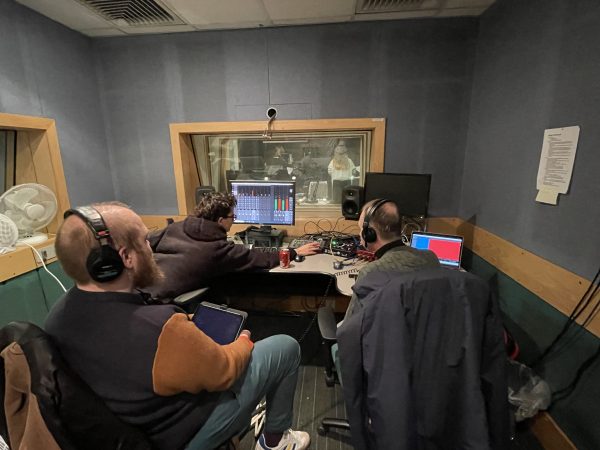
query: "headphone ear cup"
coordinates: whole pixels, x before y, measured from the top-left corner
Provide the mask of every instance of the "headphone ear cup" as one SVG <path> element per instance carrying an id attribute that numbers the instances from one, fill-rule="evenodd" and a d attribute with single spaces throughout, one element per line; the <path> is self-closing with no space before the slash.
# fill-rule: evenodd
<path id="1" fill-rule="evenodd" d="M 86 267 L 92 279 L 98 282 L 108 282 L 114 280 L 123 272 L 124 268 L 123 262 L 118 252 L 108 245 L 103 245 L 98 248 L 92 249 L 86 261 Z"/>
<path id="2" fill-rule="evenodd" d="M 377 239 L 377 235 L 375 230 L 371 227 L 365 227 L 363 230 L 363 238 L 366 244 L 367 243 L 371 243 L 376 241 Z"/>

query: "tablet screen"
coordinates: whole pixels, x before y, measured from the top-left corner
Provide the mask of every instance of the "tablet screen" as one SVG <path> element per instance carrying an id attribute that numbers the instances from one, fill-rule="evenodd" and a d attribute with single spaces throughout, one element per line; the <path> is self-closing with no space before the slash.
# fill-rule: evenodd
<path id="1" fill-rule="evenodd" d="M 242 328 L 245 319 L 246 313 L 206 302 L 202 302 L 198 307 L 193 317 L 193 320 L 197 327 L 210 337 L 217 343 L 223 345 L 231 343 L 237 338 Z"/>

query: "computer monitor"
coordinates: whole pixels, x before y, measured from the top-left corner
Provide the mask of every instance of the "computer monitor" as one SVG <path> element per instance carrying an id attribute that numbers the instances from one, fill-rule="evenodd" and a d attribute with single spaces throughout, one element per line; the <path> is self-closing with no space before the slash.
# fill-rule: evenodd
<path id="1" fill-rule="evenodd" d="M 290 181 L 268 181 L 246 180 L 231 180 L 231 193 L 235 196 L 237 203 L 234 213 L 236 217 L 233 223 L 244 224 L 271 225 L 295 225 L 295 183 Z"/>
<path id="2" fill-rule="evenodd" d="M 364 190 L 365 192 L 365 200 L 368 201 L 378 198 L 385 198 L 394 201 L 397 205 L 401 215 L 414 217 L 422 216 L 427 217 L 431 179 L 431 174 L 407 174 L 385 173 L 377 173 L 367 172 L 365 178 Z"/>

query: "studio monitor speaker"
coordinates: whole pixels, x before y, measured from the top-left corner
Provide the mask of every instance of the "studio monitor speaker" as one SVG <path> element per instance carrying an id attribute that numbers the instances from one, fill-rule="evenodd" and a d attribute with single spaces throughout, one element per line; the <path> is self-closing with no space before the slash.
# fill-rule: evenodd
<path id="1" fill-rule="evenodd" d="M 342 214 L 345 219 L 354 220 L 358 220 L 364 201 L 364 190 L 362 186 L 354 185 L 344 187 L 342 194 Z"/>

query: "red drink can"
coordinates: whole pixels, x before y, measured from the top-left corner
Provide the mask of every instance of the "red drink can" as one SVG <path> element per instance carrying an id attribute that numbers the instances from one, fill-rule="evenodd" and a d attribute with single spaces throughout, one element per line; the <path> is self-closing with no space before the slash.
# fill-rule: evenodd
<path id="1" fill-rule="evenodd" d="M 280 267 L 283 268 L 289 268 L 290 266 L 290 250 L 286 248 L 283 248 L 279 250 L 279 255 Z"/>

